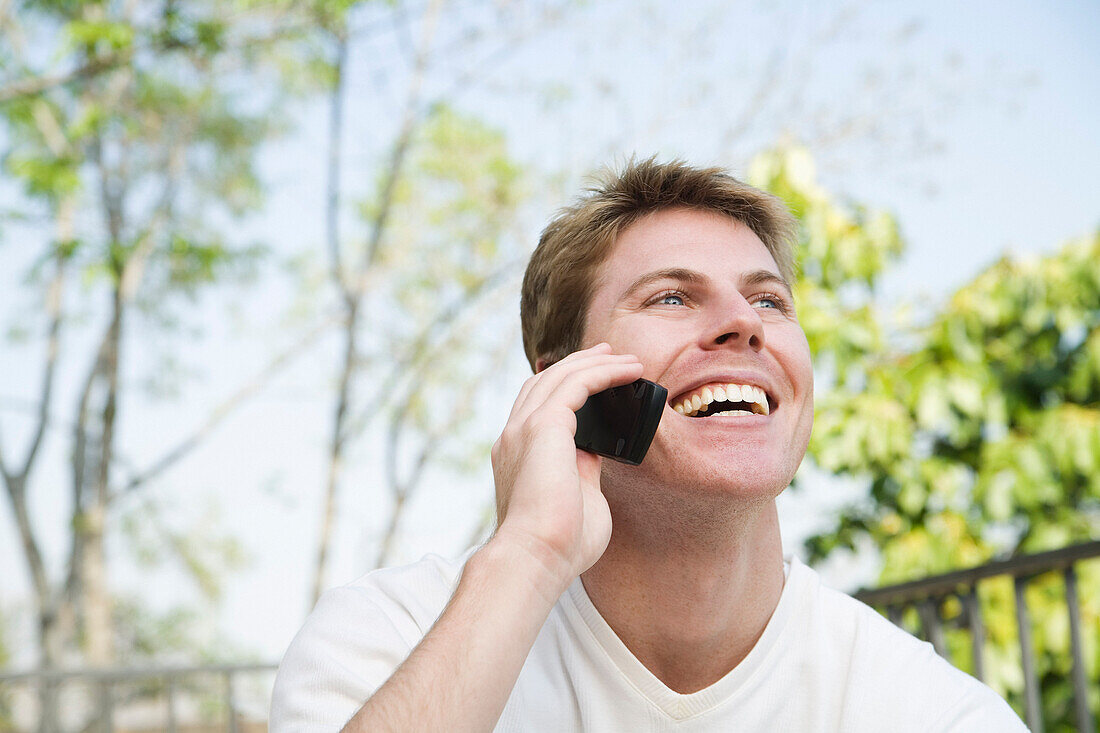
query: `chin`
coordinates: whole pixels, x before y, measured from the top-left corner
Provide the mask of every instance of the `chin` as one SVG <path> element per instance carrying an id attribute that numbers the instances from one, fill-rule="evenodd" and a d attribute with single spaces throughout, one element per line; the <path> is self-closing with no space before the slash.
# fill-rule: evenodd
<path id="1" fill-rule="evenodd" d="M 652 486 L 659 494 L 676 496 L 680 500 L 705 499 L 709 505 L 722 498 L 737 503 L 753 504 L 774 499 L 788 486 L 795 472 L 789 467 L 759 461 L 739 460 L 733 461 L 716 456 L 711 460 L 702 460 L 687 466 L 677 462 L 654 461 L 651 467 L 644 461 L 641 466 L 631 467 L 604 462 L 604 476 L 615 485 L 634 486 L 636 491 L 645 485 Z"/>

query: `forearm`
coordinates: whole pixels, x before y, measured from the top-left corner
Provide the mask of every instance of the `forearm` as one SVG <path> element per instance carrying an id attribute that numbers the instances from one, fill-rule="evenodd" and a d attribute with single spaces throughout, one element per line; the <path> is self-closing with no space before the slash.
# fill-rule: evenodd
<path id="1" fill-rule="evenodd" d="M 529 554 L 503 542 L 491 542 L 470 558 L 452 598 L 435 624 L 400 667 L 345 726 L 346 733 L 373 731 L 490 731 L 501 714 L 525 660 L 564 583 L 549 576 L 546 568 Z"/>

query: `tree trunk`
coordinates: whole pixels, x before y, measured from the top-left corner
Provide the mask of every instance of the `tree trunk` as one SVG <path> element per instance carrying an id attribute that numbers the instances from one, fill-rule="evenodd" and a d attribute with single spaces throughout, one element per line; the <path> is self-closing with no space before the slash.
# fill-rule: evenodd
<path id="1" fill-rule="evenodd" d="M 328 471 L 320 532 L 318 538 L 318 549 L 311 598 L 310 609 L 316 604 L 323 589 L 336 510 L 336 502 L 347 429 L 347 419 L 351 401 L 351 385 L 357 359 L 358 302 L 353 298 L 345 298 L 345 355 L 342 367 L 333 422 Z"/>
<path id="2" fill-rule="evenodd" d="M 112 603 L 109 588 L 106 551 L 106 530 L 115 426 L 117 417 L 118 379 L 124 305 L 123 284 L 124 276 L 120 277 L 113 294 L 111 322 L 107 332 L 100 375 L 104 385 L 105 393 L 100 419 L 100 441 L 94 490 L 83 516 L 84 541 L 82 563 L 83 586 L 84 636 L 87 663 L 94 667 L 107 667 L 113 662 L 113 640 Z"/>
<path id="3" fill-rule="evenodd" d="M 330 96 L 330 117 L 329 121 L 326 220 L 326 241 L 329 252 L 331 278 L 342 296 L 345 357 L 341 372 L 331 434 L 328 468 L 310 601 L 310 609 L 315 605 L 324 587 L 342 463 L 344 439 L 350 400 L 351 381 L 357 357 L 356 334 L 358 323 L 358 301 L 348 289 L 340 244 L 339 224 L 340 208 L 340 170 L 345 74 L 348 40 L 345 32 L 337 30 L 334 34 L 336 42 L 336 58 L 334 66 L 334 84 Z"/>

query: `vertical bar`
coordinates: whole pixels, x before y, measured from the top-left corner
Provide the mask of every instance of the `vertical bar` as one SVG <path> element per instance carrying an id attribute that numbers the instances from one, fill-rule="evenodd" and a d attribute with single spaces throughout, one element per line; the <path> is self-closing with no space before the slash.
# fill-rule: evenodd
<path id="1" fill-rule="evenodd" d="M 169 672 L 166 679 L 167 715 L 167 729 L 168 733 L 177 733 L 177 718 L 175 702 L 176 681 L 176 677 L 174 673 Z"/>
<path id="2" fill-rule="evenodd" d="M 233 672 L 227 670 L 224 675 L 226 700 L 228 716 L 228 729 L 230 733 L 238 733 L 238 726 L 237 715 L 234 702 L 233 677 Z"/>
<path id="3" fill-rule="evenodd" d="M 1029 615 L 1026 604 L 1025 591 L 1028 579 L 1023 577 L 1015 577 L 1014 581 L 1016 614 L 1025 688 L 1026 722 L 1032 733 L 1043 733 L 1043 719 L 1037 681 Z"/>
<path id="4" fill-rule="evenodd" d="M 976 586 L 971 587 L 963 599 L 967 614 L 967 620 L 971 635 L 972 654 L 975 677 L 981 681 L 985 681 L 983 656 L 984 638 L 984 627 L 981 615 L 980 606 Z"/>
<path id="5" fill-rule="evenodd" d="M 934 599 L 927 599 L 918 603 L 918 610 L 927 640 L 931 642 L 936 652 L 942 657 L 947 658 L 945 639 L 939 613 L 939 602 Z"/>
<path id="6" fill-rule="evenodd" d="M 60 684 L 48 673 L 40 677 L 39 692 L 39 720 L 38 733 L 60 733 L 61 729 L 59 720 Z"/>
<path id="7" fill-rule="evenodd" d="M 1077 730 L 1083 733 L 1091 733 L 1094 729 L 1089 706 L 1080 624 L 1080 611 L 1077 590 L 1077 580 L 1074 566 L 1070 565 L 1064 571 L 1066 601 L 1069 619 L 1072 659 L 1073 663 L 1071 672 L 1074 694 L 1074 702 Z"/>
<path id="8" fill-rule="evenodd" d="M 902 624 L 903 612 L 901 607 L 892 605 L 887 607 L 887 615 L 889 620 L 897 627 L 902 628 Z"/>
<path id="9" fill-rule="evenodd" d="M 104 676 L 100 682 L 100 704 L 102 720 L 102 730 L 106 733 L 113 733 L 113 700 L 112 679 L 108 676 Z"/>

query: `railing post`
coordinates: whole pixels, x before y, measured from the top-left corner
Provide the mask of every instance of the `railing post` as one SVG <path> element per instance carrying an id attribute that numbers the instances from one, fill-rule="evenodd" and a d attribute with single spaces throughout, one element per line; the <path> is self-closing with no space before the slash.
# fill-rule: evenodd
<path id="1" fill-rule="evenodd" d="M 114 703 L 113 698 L 112 681 L 109 676 L 105 676 L 100 679 L 99 690 L 100 688 L 100 711 L 102 722 L 102 729 L 103 733 L 113 733 L 113 711 Z"/>
<path id="2" fill-rule="evenodd" d="M 1026 603 L 1025 594 L 1028 577 L 1014 577 L 1015 603 L 1022 665 L 1025 687 L 1026 722 L 1032 733 L 1043 733 L 1043 718 L 1037 680 L 1029 616 Z"/>
<path id="3" fill-rule="evenodd" d="M 937 653 L 942 657 L 947 658 L 945 639 L 939 614 L 939 601 L 935 599 L 927 599 L 918 603 L 918 611 L 925 634 Z"/>
<path id="4" fill-rule="evenodd" d="M 233 675 L 232 671 L 226 671 L 224 677 L 228 719 L 228 731 L 231 733 L 238 733 L 238 726 L 237 717 L 234 700 Z"/>
<path id="5" fill-rule="evenodd" d="M 174 673 L 169 672 L 166 677 L 167 720 L 167 729 L 168 733 L 177 733 L 177 721 L 175 701 L 176 677 Z"/>
<path id="6" fill-rule="evenodd" d="M 984 681 L 984 663 L 983 659 L 984 637 L 984 627 L 981 615 L 980 604 L 977 594 L 977 585 L 970 587 L 969 591 L 963 598 L 967 614 L 967 620 L 970 631 L 974 672 L 977 679 Z"/>
<path id="7" fill-rule="evenodd" d="M 40 679 L 39 690 L 39 720 L 38 733 L 61 733 L 59 704 L 60 696 L 60 684 L 51 677 L 45 676 Z"/>
<path id="8" fill-rule="evenodd" d="M 1083 733 L 1091 733 L 1094 729 L 1089 706 L 1085 666 L 1083 656 L 1083 646 L 1080 624 L 1080 611 L 1077 592 L 1077 580 L 1074 566 L 1070 565 L 1064 570 L 1065 591 L 1069 620 L 1072 661 L 1071 673 L 1074 695 L 1075 716 L 1077 724 L 1077 730 Z"/>

